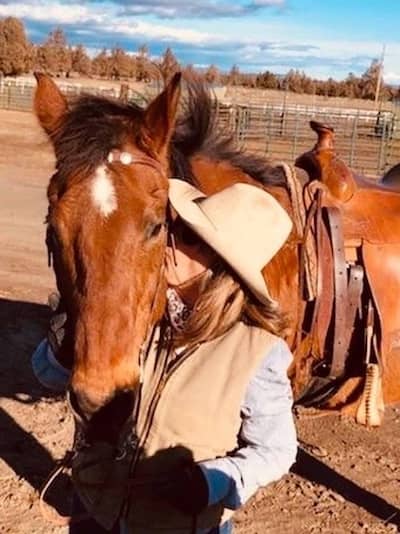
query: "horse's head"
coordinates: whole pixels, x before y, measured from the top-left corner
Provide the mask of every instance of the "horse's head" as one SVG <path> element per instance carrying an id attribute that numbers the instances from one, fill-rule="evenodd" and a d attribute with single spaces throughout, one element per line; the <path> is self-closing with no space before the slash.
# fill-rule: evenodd
<path id="1" fill-rule="evenodd" d="M 174 124 L 180 90 L 180 78 L 177 74 L 164 91 L 145 109 L 94 96 L 82 96 L 70 105 L 52 80 L 44 75 L 36 75 L 38 84 L 35 96 L 35 110 L 40 123 L 52 141 L 56 157 L 56 172 L 49 184 L 48 242 L 53 258 L 57 284 L 68 315 L 66 336 L 61 351 L 61 359 L 71 358 L 72 374 L 70 389 L 75 409 L 88 421 L 95 418 L 103 411 L 110 415 L 114 408 L 116 418 L 126 418 L 132 407 L 133 395 L 139 380 L 139 354 L 152 325 L 159 319 L 163 311 L 165 290 L 162 268 L 166 244 L 166 211 L 168 199 L 168 147 Z"/>

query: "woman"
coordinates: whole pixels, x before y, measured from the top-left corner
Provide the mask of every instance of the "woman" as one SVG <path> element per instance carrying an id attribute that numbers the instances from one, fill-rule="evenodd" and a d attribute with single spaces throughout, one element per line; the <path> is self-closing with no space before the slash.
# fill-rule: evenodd
<path id="1" fill-rule="evenodd" d="M 89 492 L 77 482 L 77 491 L 86 508 L 99 523 L 110 529 L 119 517 L 120 533 L 230 533 L 232 528 L 230 518 L 232 511 L 241 507 L 260 487 L 278 479 L 287 472 L 295 459 L 297 447 L 295 429 L 291 412 L 292 398 L 287 369 L 291 361 L 291 354 L 285 342 L 279 337 L 284 332 L 285 322 L 263 279 L 261 270 L 284 244 L 291 230 L 291 220 L 273 197 L 261 189 L 247 184 L 236 184 L 207 197 L 195 188 L 180 180 L 170 180 L 170 199 L 174 220 L 171 226 L 171 239 L 166 252 L 167 309 L 163 323 L 157 326 L 145 360 L 142 402 L 138 412 L 137 429 L 141 453 L 129 495 L 120 503 L 107 507 L 108 497 L 106 491 L 98 495 Z M 42 342 L 33 356 L 35 375 L 46 385 L 60 389 L 66 385 L 68 372 L 60 366 L 46 342 Z M 86 525 L 83 529 L 78 526 L 72 532 L 102 532 Z"/>

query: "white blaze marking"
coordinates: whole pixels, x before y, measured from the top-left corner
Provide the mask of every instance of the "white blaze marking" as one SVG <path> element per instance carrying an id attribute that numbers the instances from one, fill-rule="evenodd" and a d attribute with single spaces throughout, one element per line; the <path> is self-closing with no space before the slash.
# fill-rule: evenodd
<path id="1" fill-rule="evenodd" d="M 103 216 L 107 217 L 118 208 L 117 199 L 114 186 L 105 166 L 102 165 L 97 168 L 92 184 L 91 195 L 95 206 L 99 209 Z"/>

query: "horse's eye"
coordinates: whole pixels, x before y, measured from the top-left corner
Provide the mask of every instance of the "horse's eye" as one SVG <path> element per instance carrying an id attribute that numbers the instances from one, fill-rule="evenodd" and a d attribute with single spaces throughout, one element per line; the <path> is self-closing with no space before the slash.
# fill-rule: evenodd
<path id="1" fill-rule="evenodd" d="M 146 231 L 146 237 L 147 239 L 151 239 L 157 237 L 160 233 L 163 227 L 163 223 L 152 223 L 147 226 Z"/>

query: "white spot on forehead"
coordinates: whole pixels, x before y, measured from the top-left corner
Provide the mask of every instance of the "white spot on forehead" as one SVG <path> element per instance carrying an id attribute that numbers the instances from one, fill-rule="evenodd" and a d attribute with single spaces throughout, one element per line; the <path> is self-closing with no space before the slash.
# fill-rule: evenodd
<path id="1" fill-rule="evenodd" d="M 91 194 L 94 205 L 98 208 L 104 217 L 108 216 L 116 210 L 118 205 L 115 189 L 112 181 L 105 166 L 101 164 L 96 171 L 92 183 Z"/>

